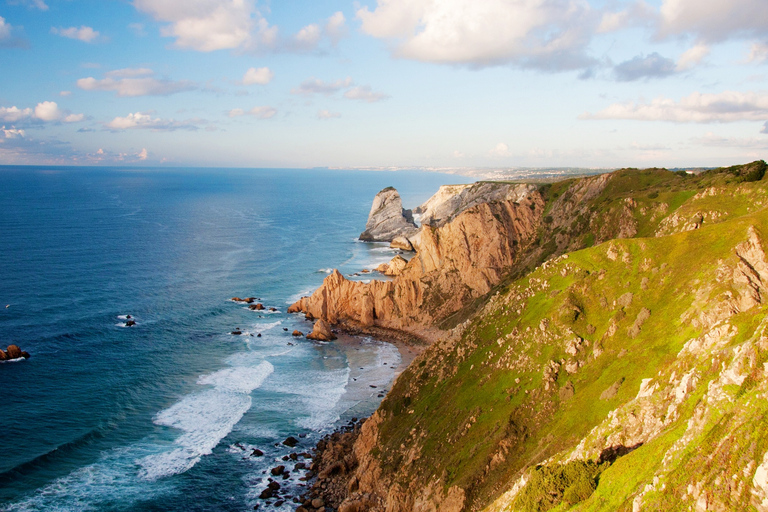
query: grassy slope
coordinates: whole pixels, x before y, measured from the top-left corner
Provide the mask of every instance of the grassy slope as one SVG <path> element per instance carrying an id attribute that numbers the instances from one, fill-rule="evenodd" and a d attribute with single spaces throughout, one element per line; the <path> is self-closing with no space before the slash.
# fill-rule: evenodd
<path id="1" fill-rule="evenodd" d="M 431 475 L 439 476 L 446 488 L 455 484 L 467 489 L 471 508 L 489 503 L 510 485 L 522 470 L 576 445 L 617 406 L 635 397 L 642 379 L 653 376 L 671 364 L 686 341 L 700 334 L 684 317 L 693 303 L 692 289 L 714 297 L 728 290 L 730 285 L 715 283 L 714 276 L 719 260 L 734 263 L 733 247 L 745 239 L 749 224 L 768 236 L 768 215 L 762 210 L 766 195 L 766 183 L 739 183 L 739 177 L 727 172 L 711 172 L 698 177 L 684 177 L 661 170 L 620 172 L 591 207 L 608 219 L 627 197 L 633 197 L 639 236 L 656 232 L 663 217 L 650 214 L 658 204 L 667 203 L 667 216 L 677 210 L 683 217 L 702 211 L 722 211 L 701 229 L 659 238 L 616 240 L 560 258 L 501 289 L 458 339 L 433 346 L 403 374 L 382 405 L 385 415 L 376 456 L 407 487 L 409 482 L 425 483 Z M 616 510 L 653 469 L 652 462 L 677 438 L 673 428 L 668 434 L 622 458 L 603 474 L 594 496 L 580 506 L 585 510 Z M 562 363 L 555 381 L 546 391 L 542 373 L 551 360 Z M 565 353 L 566 342 L 575 334 L 586 340 L 575 357 Z M 652 313 L 634 338 L 628 333 L 643 307 Z M 568 183 L 549 187 L 550 201 L 567 191 Z M 584 366 L 570 375 L 562 365 L 576 360 Z M 601 395 L 615 383 L 621 383 L 614 397 L 601 400 Z M 714 196 L 693 197 L 710 186 L 721 191 Z M 629 291 L 634 295 L 623 307 L 618 299 Z M 692 450 L 690 464 L 696 466 L 697 450 Z M 564 389 L 572 387 L 575 391 L 570 399 Z M 669 498 L 658 492 L 659 504 Z M 607 334 L 614 323 L 617 329 L 611 337 Z"/>

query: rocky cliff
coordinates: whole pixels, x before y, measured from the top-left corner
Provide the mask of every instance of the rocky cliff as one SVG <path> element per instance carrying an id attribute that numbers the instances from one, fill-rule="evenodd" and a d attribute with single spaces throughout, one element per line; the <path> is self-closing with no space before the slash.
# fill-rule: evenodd
<path id="1" fill-rule="evenodd" d="M 504 275 L 473 316 L 442 335 L 399 377 L 377 412 L 363 424 L 353 448 L 356 465 L 345 476 L 346 497 L 338 510 L 404 511 L 521 510 L 768 510 L 768 270 L 768 183 L 763 183 L 764 162 L 734 168 L 718 169 L 694 176 L 660 170 L 625 170 L 605 176 L 554 184 L 537 190 L 542 206 L 534 205 L 526 234 L 529 245 L 520 244 L 507 267 L 520 276 L 512 279 Z M 469 250 L 454 258 L 444 252 L 449 248 L 459 254 L 473 243 L 458 241 L 467 228 L 461 216 L 505 217 L 497 207 L 477 205 L 439 228 L 430 228 L 426 251 L 408 266 L 423 277 L 441 269 L 467 269 L 476 283 L 489 282 L 479 270 L 462 266 L 478 254 Z M 555 256 L 570 247 L 586 249 Z M 535 262 L 530 272 L 523 266 L 525 261 Z"/>
<path id="2" fill-rule="evenodd" d="M 390 281 L 372 281 L 368 283 L 348 280 L 335 270 L 310 297 L 304 297 L 290 307 L 291 312 L 304 312 L 309 318 L 319 318 L 331 323 L 353 329 L 366 329 L 374 327 L 403 331 L 422 337 L 433 337 L 428 331 L 438 332 L 437 324 L 463 308 L 470 301 L 487 294 L 516 262 L 520 253 L 532 240 L 536 232 L 544 203 L 540 194 L 530 193 L 520 203 L 505 201 L 478 204 L 462 212 L 452 221 L 440 227 L 424 226 L 420 235 L 419 250 L 397 277 Z"/>
<path id="3" fill-rule="evenodd" d="M 359 238 L 364 241 L 385 241 L 390 242 L 398 236 L 411 236 L 417 232 L 418 228 L 414 222 L 411 210 L 403 209 L 401 197 L 397 191 L 390 186 L 377 193 L 374 198 L 365 229 Z"/>

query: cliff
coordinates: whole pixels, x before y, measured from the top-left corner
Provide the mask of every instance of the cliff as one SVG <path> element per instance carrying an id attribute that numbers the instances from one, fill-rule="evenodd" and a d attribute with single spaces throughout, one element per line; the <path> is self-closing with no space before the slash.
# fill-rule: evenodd
<path id="1" fill-rule="evenodd" d="M 661 170 L 625 170 L 609 175 L 553 184 L 537 189 L 543 208 L 534 207 L 525 244 L 519 244 L 497 286 L 484 296 L 476 313 L 439 338 L 401 374 L 376 413 L 363 424 L 353 448 L 356 465 L 345 476 L 346 497 L 339 511 L 568 510 L 768 510 L 768 274 L 768 184 L 762 180 L 766 163 L 714 170 L 695 176 Z M 456 269 L 469 260 L 430 249 L 417 261 L 426 269 Z M 457 250 L 441 236 L 458 240 L 462 215 L 477 215 L 473 207 L 440 228 L 429 228 L 441 249 Z"/>
<path id="2" fill-rule="evenodd" d="M 421 232 L 418 252 L 408 263 L 399 275 L 390 281 L 372 281 L 368 283 L 348 280 L 335 270 L 310 297 L 303 297 L 288 310 L 305 313 L 309 318 L 316 318 L 351 329 L 368 329 L 374 327 L 408 332 L 419 337 L 433 338 L 438 331 L 438 324 L 460 310 L 469 302 L 488 293 L 502 278 L 516 262 L 519 254 L 532 240 L 536 232 L 543 207 L 542 196 L 532 192 L 520 203 L 505 201 L 478 204 L 462 212 L 452 221 L 440 227 L 424 226 Z"/>

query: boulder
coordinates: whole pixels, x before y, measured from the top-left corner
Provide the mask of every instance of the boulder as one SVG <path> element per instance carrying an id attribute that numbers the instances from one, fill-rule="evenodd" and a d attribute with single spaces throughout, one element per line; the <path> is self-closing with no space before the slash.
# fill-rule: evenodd
<path id="1" fill-rule="evenodd" d="M 303 334 L 302 332 L 298 330 L 294 330 L 292 333 L 292 336 L 296 337 L 300 337 L 304 335 Z"/>
<path id="2" fill-rule="evenodd" d="M 319 341 L 331 341 L 337 339 L 337 338 L 333 333 L 328 323 L 321 319 L 320 319 L 315 322 L 312 332 L 306 337 L 309 339 Z"/>
<path id="3" fill-rule="evenodd" d="M 252 304 L 248 306 L 250 310 L 256 310 L 260 311 L 265 309 L 264 305 L 260 303 L 256 303 L 258 304 Z"/>
<path id="4" fill-rule="evenodd" d="M 23 356 L 22 352 L 18 346 L 16 345 L 9 345 L 7 348 L 7 355 L 8 359 L 15 359 L 22 358 Z"/>
<path id="5" fill-rule="evenodd" d="M 264 455 L 264 452 L 258 449 L 253 449 L 251 456 L 253 456 L 260 457 Z"/>
<path id="6" fill-rule="evenodd" d="M 3 361 L 8 359 L 8 354 L 7 356 L 6 352 L 1 349 L 0 350 L 0 361 Z"/>
<path id="7" fill-rule="evenodd" d="M 236 331 L 231 331 L 230 335 L 242 335 L 242 331 L 238 330 L 234 330 Z"/>
<path id="8" fill-rule="evenodd" d="M 412 243 L 407 237 L 403 236 L 397 236 L 393 238 L 390 244 L 390 248 L 403 250 L 408 251 L 413 251 L 415 250 Z"/>
<path id="9" fill-rule="evenodd" d="M 414 222 L 411 210 L 405 210 L 402 206 L 402 201 L 398 192 L 392 187 L 387 187 L 378 193 L 374 198 L 367 222 L 365 231 L 358 237 L 364 241 L 384 241 L 391 242 L 396 236 L 415 234 L 419 229 Z"/>
<path id="10" fill-rule="evenodd" d="M 132 327 L 136 325 L 136 323 L 134 320 L 130 319 L 129 319 L 125 322 L 125 326 L 128 327 Z"/>
<path id="11" fill-rule="evenodd" d="M 296 446 L 299 442 L 295 437 L 291 436 L 290 436 L 284 440 L 282 444 L 284 445 L 292 448 Z"/>
<path id="12" fill-rule="evenodd" d="M 381 273 L 388 276 L 395 277 L 401 274 L 407 265 L 408 261 L 401 256 L 397 254 L 390 262 L 379 265 L 376 270 Z"/>

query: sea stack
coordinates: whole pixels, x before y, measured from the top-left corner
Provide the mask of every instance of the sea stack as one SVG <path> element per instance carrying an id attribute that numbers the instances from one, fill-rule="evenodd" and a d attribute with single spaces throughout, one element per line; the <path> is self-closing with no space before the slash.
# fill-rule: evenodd
<path id="1" fill-rule="evenodd" d="M 407 237 L 415 235 L 419 229 L 413 219 L 412 211 L 403 208 L 401 198 L 397 190 L 392 187 L 387 187 L 376 194 L 368 218 L 365 231 L 358 238 L 363 241 L 372 241 L 391 242 L 395 237 L 402 236 Z"/>

